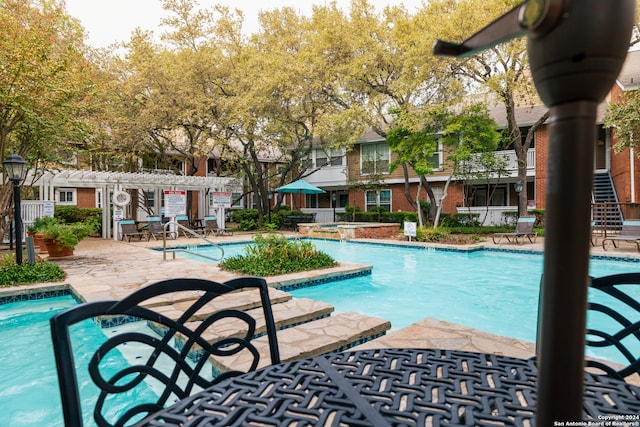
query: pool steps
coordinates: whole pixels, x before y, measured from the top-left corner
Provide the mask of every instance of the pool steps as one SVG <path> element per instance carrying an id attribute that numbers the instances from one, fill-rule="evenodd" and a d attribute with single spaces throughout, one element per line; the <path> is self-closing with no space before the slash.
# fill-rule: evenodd
<path id="1" fill-rule="evenodd" d="M 345 350 L 384 335 L 391 326 L 389 321 L 353 312 L 345 312 L 336 314 L 286 329 L 280 329 L 277 334 L 281 360 L 282 362 L 317 356 L 327 353 Z M 211 356 L 209 359 L 215 369 L 220 372 L 228 371 L 232 367 L 242 370 L 249 366 L 251 360 L 246 353 L 241 353 L 232 357 L 224 357 Z M 269 365 L 267 338 L 265 334 L 253 341 L 261 355 L 258 369 Z"/>
<path id="2" fill-rule="evenodd" d="M 392 327 L 389 321 L 353 312 L 334 314 L 334 307 L 327 303 L 306 298 L 293 298 L 289 293 L 273 288 L 269 288 L 270 296 L 277 332 L 281 360 L 286 361 L 315 356 L 329 352 L 342 351 L 382 336 Z M 253 290 L 246 290 L 221 296 L 198 311 L 186 325 L 192 330 L 198 327 L 201 320 L 222 309 L 235 308 L 249 312 L 257 321 L 254 343 L 261 355 L 260 366 L 265 366 L 269 363 L 267 337 L 258 293 Z M 213 329 L 207 331 L 202 335 L 210 342 L 227 337 L 242 336 L 245 332 L 244 323 L 230 318 L 223 323 L 217 322 Z M 211 357 L 210 360 L 216 371 L 221 372 L 227 371 L 232 366 L 240 369 L 248 363 L 248 355 L 242 353 L 234 357 L 220 358 Z M 187 300 L 155 307 L 153 309 L 175 320 L 183 313 L 182 306 Z M 149 326 L 159 334 L 163 333 L 162 327 L 150 322 Z M 201 356 L 196 346 L 190 356 L 196 360 Z M 185 339 L 179 336 L 176 339 L 176 347 L 180 349 Z"/>

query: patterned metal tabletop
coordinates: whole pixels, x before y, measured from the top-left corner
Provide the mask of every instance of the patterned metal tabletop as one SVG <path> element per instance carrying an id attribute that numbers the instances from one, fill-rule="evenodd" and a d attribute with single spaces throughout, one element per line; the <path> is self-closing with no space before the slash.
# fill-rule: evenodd
<path id="1" fill-rule="evenodd" d="M 146 420 L 144 426 L 278 426 L 287 425 L 298 426 L 319 425 L 341 426 L 514 425 L 535 425 L 536 380 L 537 372 L 535 361 L 488 354 L 454 351 L 415 349 L 378 349 L 333 354 L 276 365 L 222 382 L 201 393 L 176 404 Z M 563 420 L 603 422 L 607 420 L 627 421 L 631 426 L 640 421 L 640 388 L 609 377 L 585 373 L 584 420 Z"/>

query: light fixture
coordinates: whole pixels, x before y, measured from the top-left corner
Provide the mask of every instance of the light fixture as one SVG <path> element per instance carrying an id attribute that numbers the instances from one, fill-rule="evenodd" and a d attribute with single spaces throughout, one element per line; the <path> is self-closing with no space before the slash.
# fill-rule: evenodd
<path id="1" fill-rule="evenodd" d="M 523 184 L 521 180 L 518 180 L 518 181 L 514 183 L 514 189 L 516 193 L 520 193 L 523 189 Z"/>
<path id="2" fill-rule="evenodd" d="M 20 184 L 24 179 L 26 175 L 26 169 L 27 163 L 22 157 L 14 153 L 6 158 L 3 162 L 3 170 L 9 180 L 13 182 L 14 215 L 16 250 L 16 264 L 22 264 L 22 230 L 21 209 L 20 188 Z"/>

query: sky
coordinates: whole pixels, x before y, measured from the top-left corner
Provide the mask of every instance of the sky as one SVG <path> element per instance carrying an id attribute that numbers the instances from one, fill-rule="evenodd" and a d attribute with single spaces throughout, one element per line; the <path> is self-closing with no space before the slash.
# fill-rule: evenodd
<path id="1" fill-rule="evenodd" d="M 151 30 L 160 34 L 159 23 L 164 13 L 161 0 L 66 0 L 66 9 L 69 14 L 80 20 L 88 36 L 88 44 L 97 48 L 106 47 L 112 43 L 128 41 L 133 30 L 138 27 L 144 30 Z M 325 0 L 269 0 L 265 2 L 257 0 L 199 0 L 200 8 L 209 8 L 216 4 L 241 9 L 244 14 L 243 30 L 249 34 L 258 30 L 258 13 L 262 10 L 270 10 L 287 6 L 293 7 L 304 15 L 310 15 L 314 4 L 326 4 Z M 409 12 L 413 13 L 422 6 L 422 0 L 368 0 L 379 12 L 387 5 L 393 5 L 404 4 Z M 339 8 L 349 11 L 350 0 L 336 0 Z"/>

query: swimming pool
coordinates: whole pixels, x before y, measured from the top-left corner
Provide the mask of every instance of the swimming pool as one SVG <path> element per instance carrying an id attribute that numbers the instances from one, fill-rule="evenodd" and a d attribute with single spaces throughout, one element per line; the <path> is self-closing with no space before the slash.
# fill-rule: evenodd
<path id="1" fill-rule="evenodd" d="M 0 376 L 2 383 L 0 390 L 0 426 L 59 427 L 64 425 L 56 370 L 50 335 L 49 320 L 53 315 L 78 303 L 71 295 L 36 300 L 17 302 L 0 305 Z M 112 330 L 102 329 L 89 321 L 72 326 L 72 336 L 78 348 L 76 354 L 78 366 L 85 364 L 95 351 L 97 345 L 103 341 L 102 337 Z M 86 369 L 79 371 L 80 392 L 83 397 L 83 402 L 85 425 L 94 425 L 91 410 L 98 393 L 97 389 L 89 379 Z M 135 393 L 154 393 L 148 387 L 144 386 Z M 128 327 L 139 327 L 132 324 Z M 107 373 L 110 366 L 106 366 Z"/>
<path id="2" fill-rule="evenodd" d="M 373 265 L 372 274 L 300 289 L 290 292 L 296 297 L 305 297 L 331 303 L 338 312 L 354 311 L 392 321 L 392 330 L 402 328 L 422 319 L 430 317 L 517 339 L 534 342 L 536 338 L 539 285 L 543 267 L 543 257 L 541 253 L 490 250 L 456 251 L 411 248 L 392 245 L 314 240 L 317 247 L 341 261 Z M 638 271 L 640 264 L 629 260 L 603 258 L 591 260 L 590 275 L 597 276 Z M 226 256 L 242 253 L 246 244 L 224 245 Z M 598 356 L 619 361 L 616 354 L 599 350 Z"/>

